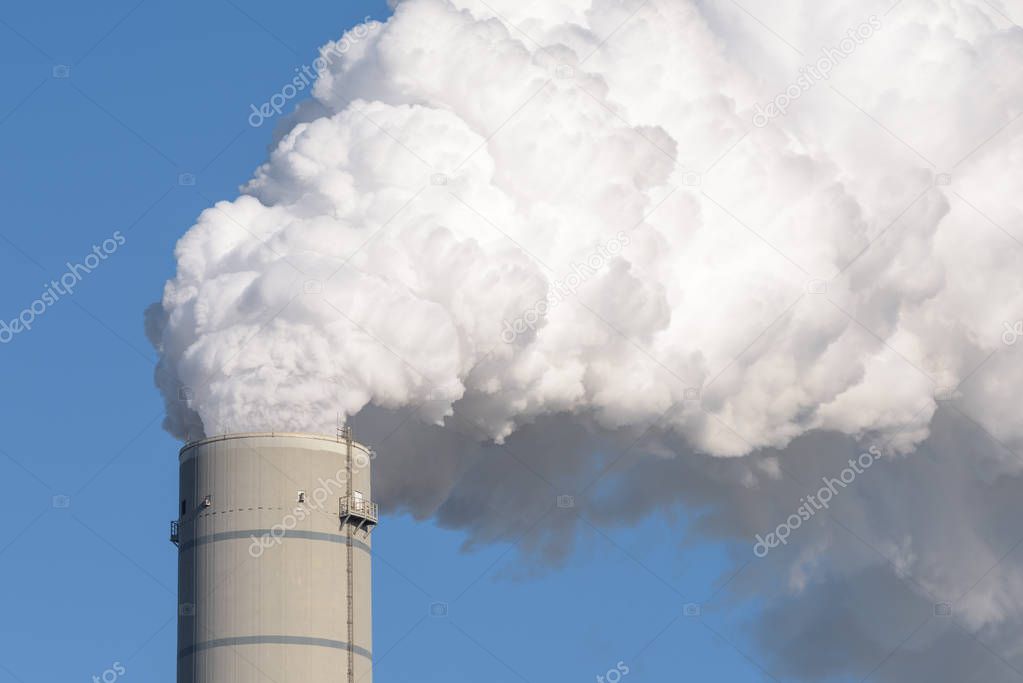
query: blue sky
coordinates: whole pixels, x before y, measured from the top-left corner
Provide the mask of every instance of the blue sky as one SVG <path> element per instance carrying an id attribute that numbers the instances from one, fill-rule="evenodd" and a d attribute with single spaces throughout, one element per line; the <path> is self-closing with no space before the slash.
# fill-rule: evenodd
<path id="1" fill-rule="evenodd" d="M 12 320 L 66 270 L 66 262 L 78 263 L 118 230 L 125 244 L 0 349 L 6 431 L 0 449 L 3 522 L 0 526 L 0 568 L 4 581 L 0 683 L 90 680 L 120 662 L 129 680 L 174 681 L 176 553 L 166 534 L 176 506 L 177 443 L 161 430 L 162 403 L 151 379 L 156 356 L 143 335 L 142 313 L 172 274 L 174 243 L 213 200 L 231 198 L 265 156 L 273 126 L 253 128 L 247 122 L 251 104 L 263 102 L 326 42 L 366 16 L 386 18 L 385 2 L 234 3 L 227 1 L 165 3 L 129 1 L 92 4 L 57 2 L 6 4 L 0 11 L 0 186 L 4 209 L 0 230 L 0 318 Z M 461 552 L 462 534 L 406 518 L 386 517 L 375 533 L 374 589 L 376 681 L 587 681 L 625 663 L 633 681 L 704 680 L 746 682 L 770 680 L 738 650 L 754 652 L 742 628 L 751 608 L 726 602 L 717 589 L 736 567 L 725 547 L 687 545 L 685 520 L 650 519 L 636 527 L 583 533 L 567 566 L 551 570 L 526 566 L 514 548 L 496 546 Z M 433 602 L 448 603 L 448 617 L 428 616 Z M 700 617 L 681 616 L 688 602 L 703 603 Z"/>

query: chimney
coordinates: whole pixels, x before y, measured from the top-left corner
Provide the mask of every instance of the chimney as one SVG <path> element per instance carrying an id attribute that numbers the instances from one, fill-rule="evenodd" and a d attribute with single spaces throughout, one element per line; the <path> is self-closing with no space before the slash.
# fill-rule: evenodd
<path id="1" fill-rule="evenodd" d="M 178 547 L 178 683 L 214 683 L 267 680 L 276 682 L 344 680 L 348 683 L 372 683 L 371 531 L 378 519 L 377 506 L 372 502 L 370 468 L 373 452 L 352 439 L 351 429 L 343 426 L 335 436 L 283 433 L 227 434 L 190 443 L 180 450 L 179 519 L 171 524 L 171 539 Z"/>

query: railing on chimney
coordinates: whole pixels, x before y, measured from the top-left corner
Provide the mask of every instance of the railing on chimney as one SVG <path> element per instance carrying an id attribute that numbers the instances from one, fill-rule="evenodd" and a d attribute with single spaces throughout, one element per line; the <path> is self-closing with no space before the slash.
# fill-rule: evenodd
<path id="1" fill-rule="evenodd" d="M 359 497 L 352 496 L 339 498 L 339 515 L 343 521 L 352 520 L 356 521 L 357 526 L 371 526 L 378 523 L 378 504 L 372 502 Z"/>

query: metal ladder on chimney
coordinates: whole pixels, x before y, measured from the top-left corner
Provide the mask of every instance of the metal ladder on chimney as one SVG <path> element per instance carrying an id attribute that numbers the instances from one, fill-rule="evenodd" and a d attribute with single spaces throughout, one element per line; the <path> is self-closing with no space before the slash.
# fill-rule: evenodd
<path id="1" fill-rule="evenodd" d="M 355 623 L 354 618 L 354 549 L 353 544 L 354 528 L 350 521 L 345 520 L 347 581 L 347 683 L 355 683 L 354 660 Z M 345 440 L 347 453 L 346 462 L 347 477 L 346 486 L 346 500 L 351 501 L 353 492 L 353 434 L 350 426 L 346 425 L 342 428 L 342 435 Z"/>

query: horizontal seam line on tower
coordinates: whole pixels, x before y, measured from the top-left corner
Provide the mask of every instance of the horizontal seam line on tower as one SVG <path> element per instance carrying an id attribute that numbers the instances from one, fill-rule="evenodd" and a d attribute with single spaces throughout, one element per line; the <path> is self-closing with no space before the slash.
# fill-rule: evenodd
<path id="1" fill-rule="evenodd" d="M 306 540 L 330 542 L 342 544 L 348 542 L 344 535 L 321 532 L 315 532 L 291 530 L 274 536 L 273 529 L 267 529 L 253 529 L 228 532 L 222 532 L 201 536 L 182 543 L 179 547 L 181 551 L 187 550 L 199 545 L 204 545 L 229 540 L 248 539 L 254 536 L 257 540 L 262 537 L 269 536 L 275 539 L 284 540 L 289 538 Z M 367 552 L 371 552 L 370 547 L 357 539 L 353 539 L 353 545 Z"/>
<path id="2" fill-rule="evenodd" d="M 259 645 L 270 644 L 293 645 L 305 645 L 348 650 L 348 643 L 331 639 L 300 636 L 272 635 L 262 635 L 260 636 L 241 636 L 217 639 L 194 644 L 181 649 L 178 653 L 178 657 L 182 658 L 204 650 L 221 647 L 231 647 L 241 645 Z M 372 659 L 372 653 L 367 649 L 357 646 L 353 646 L 353 651 L 357 654 Z"/>

